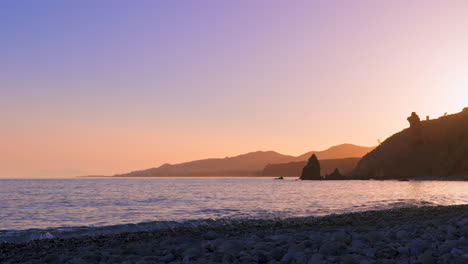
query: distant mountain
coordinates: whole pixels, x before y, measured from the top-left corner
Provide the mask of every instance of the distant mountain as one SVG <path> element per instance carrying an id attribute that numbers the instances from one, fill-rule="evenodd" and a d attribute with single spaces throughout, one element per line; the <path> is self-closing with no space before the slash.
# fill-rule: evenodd
<path id="1" fill-rule="evenodd" d="M 250 176 L 255 175 L 264 168 L 265 165 L 269 163 L 280 163 L 294 160 L 295 157 L 281 154 L 273 151 L 257 151 L 233 157 L 206 159 L 172 165 L 170 164 L 165 164 L 159 167 L 140 171 L 135 171 L 127 174 L 115 175 L 121 177 L 130 177 L 167 176 Z"/>
<path id="2" fill-rule="evenodd" d="M 297 157 L 297 161 L 302 161 L 306 160 L 313 154 L 315 154 L 319 160 L 334 159 L 339 159 L 353 157 L 362 157 L 374 149 L 376 147 L 367 147 L 359 146 L 351 144 L 340 144 L 342 145 L 333 146 L 325 150 L 321 151 L 311 151 Z"/>
<path id="3" fill-rule="evenodd" d="M 467 180 L 468 170 L 468 108 L 464 108 L 462 112 L 450 115 L 445 115 L 437 119 L 421 121 L 415 112 L 407 119 L 410 123 L 410 127 L 399 132 L 391 136 L 375 149 L 363 157 L 352 174 L 356 178 L 392 179 L 415 178 L 440 179 L 445 179 L 449 177 L 465 177 Z"/>
<path id="4" fill-rule="evenodd" d="M 159 167 L 122 174 L 113 175 L 117 177 L 146 177 L 169 176 L 257 176 L 261 174 L 265 167 L 269 164 L 286 163 L 291 162 L 304 161 L 308 159 L 312 153 L 316 153 L 319 159 L 345 158 L 350 157 L 360 157 L 373 148 L 363 147 L 350 144 L 342 144 L 344 145 L 335 146 L 323 151 L 309 152 L 297 157 L 282 154 L 272 151 L 261 151 L 253 152 L 233 157 L 205 159 L 171 165 L 172 164 L 165 164 Z"/>
<path id="5" fill-rule="evenodd" d="M 268 164 L 264 169 L 261 174 L 263 176 L 272 176 L 277 177 L 281 176 L 286 177 L 290 176 L 299 177 L 307 161 L 301 161 L 297 162 L 293 162 L 274 164 Z M 332 173 L 335 169 L 339 169 L 342 174 L 346 174 L 352 171 L 356 166 L 361 157 L 355 157 L 354 158 L 332 159 L 319 160 L 320 163 L 321 173 L 322 176 Z"/>

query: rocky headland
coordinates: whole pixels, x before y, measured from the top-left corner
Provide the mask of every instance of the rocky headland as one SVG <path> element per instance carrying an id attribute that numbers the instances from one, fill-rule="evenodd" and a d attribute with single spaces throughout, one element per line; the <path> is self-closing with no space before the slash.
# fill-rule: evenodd
<path id="1" fill-rule="evenodd" d="M 358 163 L 355 170 L 351 174 L 352 178 L 371 179 L 402 179 L 406 178 L 419 179 L 444 180 L 456 179 L 461 180 L 468 179 L 468 108 L 464 108 L 462 112 L 449 115 L 445 115 L 436 119 L 421 121 L 419 117 L 416 113 L 412 113 L 408 120 L 410 127 L 390 137 L 375 149 L 364 156 Z"/>

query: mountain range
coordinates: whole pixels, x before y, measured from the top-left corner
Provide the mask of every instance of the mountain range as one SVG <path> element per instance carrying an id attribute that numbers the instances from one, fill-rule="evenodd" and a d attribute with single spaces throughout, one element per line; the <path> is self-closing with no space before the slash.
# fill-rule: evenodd
<path id="1" fill-rule="evenodd" d="M 360 158 L 375 148 L 373 147 L 366 147 L 349 144 L 342 144 L 334 146 L 322 151 L 310 151 L 298 156 L 293 156 L 281 154 L 273 151 L 262 151 L 252 152 L 232 157 L 220 158 L 215 158 L 199 160 L 176 164 L 165 164 L 159 167 L 136 171 L 128 173 L 113 175 L 116 177 L 147 177 L 170 176 L 261 176 L 263 171 L 268 164 L 278 164 L 294 162 L 302 162 L 306 160 L 314 153 L 321 160 L 333 159 L 356 158 Z"/>

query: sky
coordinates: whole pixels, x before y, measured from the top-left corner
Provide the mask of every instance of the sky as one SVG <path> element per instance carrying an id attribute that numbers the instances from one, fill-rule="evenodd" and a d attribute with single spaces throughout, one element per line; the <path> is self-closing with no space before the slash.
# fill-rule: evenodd
<path id="1" fill-rule="evenodd" d="M 80 175 L 107 175 L 203 158 L 232 156 L 258 150 L 273 150 L 284 154 L 297 155 L 343 143 L 371 146 L 408 126 L 406 118 L 413 110 L 423 117 L 459 112 L 468 101 L 468 1 L 413 0 L 376 1 L 312 0 L 160 1 L 81 0 L 77 1 L 43 0 L 4 0 L 0 5 L 0 177 L 64 177 Z"/>

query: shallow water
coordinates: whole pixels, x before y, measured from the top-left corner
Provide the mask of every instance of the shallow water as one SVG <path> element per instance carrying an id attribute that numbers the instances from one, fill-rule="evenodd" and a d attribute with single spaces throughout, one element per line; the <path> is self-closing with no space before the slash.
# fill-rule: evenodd
<path id="1" fill-rule="evenodd" d="M 55 227 L 54 231 L 67 229 L 56 227 L 78 227 L 82 226 L 103 227 L 130 223 L 153 222 L 162 225 L 163 221 L 183 221 L 199 219 L 243 219 L 247 218 L 264 219 L 322 215 L 338 213 L 411 206 L 432 205 L 468 204 L 468 182 L 414 181 L 407 182 L 393 181 L 299 181 L 288 179 L 282 181 L 269 178 L 157 178 L 117 179 L 0 179 L 0 231 L 0 242 L 14 233 L 24 235 L 24 232 L 16 232 L 12 230 L 41 229 Z M 133 225 L 113 227 L 123 232 Z M 147 224 L 138 227 L 149 228 Z"/>

